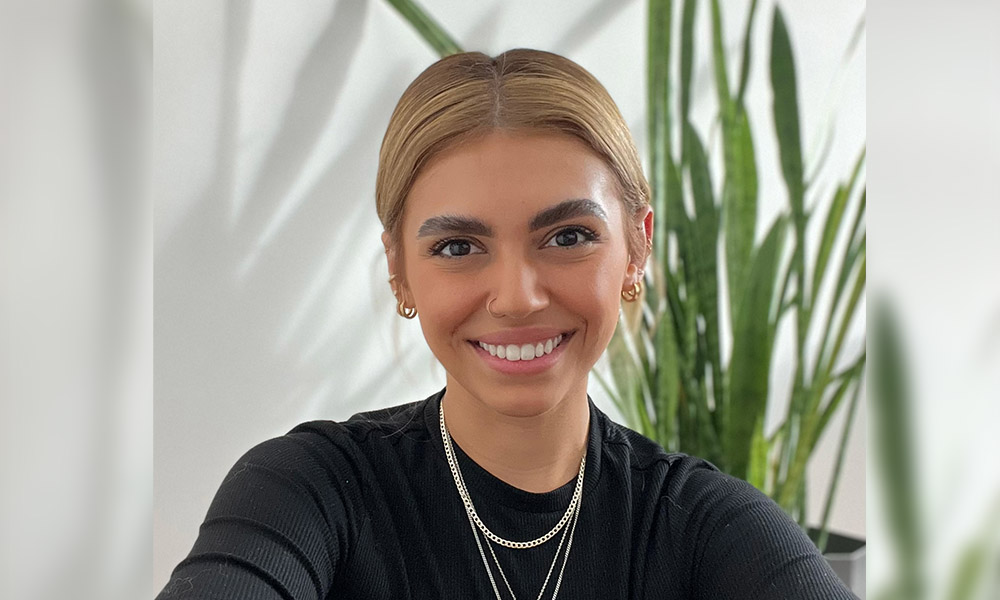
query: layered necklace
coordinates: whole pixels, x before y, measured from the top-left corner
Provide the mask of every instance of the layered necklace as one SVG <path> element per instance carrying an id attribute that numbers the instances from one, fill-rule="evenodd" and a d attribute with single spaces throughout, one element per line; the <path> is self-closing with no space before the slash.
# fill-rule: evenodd
<path id="1" fill-rule="evenodd" d="M 537 598 L 541 600 L 564 545 L 565 550 L 551 599 L 555 600 L 560 588 L 564 571 L 571 547 L 580 510 L 586 461 L 586 451 L 581 459 L 580 466 L 573 495 L 565 513 L 552 529 L 537 539 L 528 541 L 509 541 L 494 534 L 482 521 L 476 511 L 456 458 L 451 438 L 446 427 L 442 402 L 439 412 L 440 427 L 446 456 L 452 475 L 466 511 L 475 540 L 497 600 L 502 600 L 499 590 L 480 538 L 480 532 L 485 539 L 487 548 L 512 599 L 516 600 L 513 590 L 497 558 L 490 541 L 502 546 L 513 549 L 528 549 L 541 545 L 563 532 L 553 560 Z"/>

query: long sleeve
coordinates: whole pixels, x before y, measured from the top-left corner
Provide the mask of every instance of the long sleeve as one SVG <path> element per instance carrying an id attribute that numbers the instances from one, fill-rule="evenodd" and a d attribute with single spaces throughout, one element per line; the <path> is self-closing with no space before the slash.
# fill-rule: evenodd
<path id="1" fill-rule="evenodd" d="M 441 446 L 438 417 L 443 391 L 423 401 L 361 414 L 343 423 L 321 420 L 300 425 L 287 435 L 260 444 L 238 460 L 221 485 L 189 556 L 180 563 L 157 600 L 331 600 L 337 598 L 404 600 L 490 597 L 492 588 Z M 852 599 L 803 532 L 772 501 L 745 482 L 723 474 L 702 459 L 667 453 L 657 444 L 611 422 L 593 406 L 582 509 L 559 595 L 580 600 L 609 598 L 710 600 Z M 571 483 L 541 495 L 520 490 L 500 480 L 460 452 L 463 475 L 482 518 L 504 536 L 526 540 L 543 534 L 561 517 L 574 492 Z M 499 563 L 534 597 L 543 582 L 558 543 L 554 539 L 526 553 L 496 547 Z"/>
<path id="2" fill-rule="evenodd" d="M 280 600 L 322 600 L 327 597 L 336 575 L 338 562 L 344 558 L 349 533 L 342 495 L 328 463 L 316 448 L 316 436 L 304 433 L 288 435 L 261 443 L 246 453 L 229 472 L 216 494 L 191 552 L 176 568 L 157 600 Z"/>
<path id="3" fill-rule="evenodd" d="M 855 597 L 842 583 L 813 544 L 793 520 L 772 500 L 748 483 L 716 471 L 704 463 L 706 468 L 694 468 L 682 476 L 684 490 L 675 490 L 678 494 L 676 508 L 682 507 L 687 514 L 683 519 L 683 539 L 693 541 L 693 548 L 689 547 L 691 598 L 716 600 L 725 599 L 766 600 L 790 598 L 810 600 L 847 600 Z"/>

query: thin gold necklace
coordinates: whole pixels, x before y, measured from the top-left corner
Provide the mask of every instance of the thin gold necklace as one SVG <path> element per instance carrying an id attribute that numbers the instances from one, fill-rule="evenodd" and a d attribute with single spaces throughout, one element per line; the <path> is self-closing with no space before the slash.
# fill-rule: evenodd
<path id="1" fill-rule="evenodd" d="M 579 516 L 582 498 L 582 486 L 585 474 L 586 450 L 581 460 L 581 465 L 572 499 L 566 513 L 553 529 L 539 538 L 528 542 L 511 542 L 493 534 L 481 520 L 476 512 L 455 455 L 451 438 L 446 426 L 442 404 L 439 411 L 439 419 L 444 448 L 452 475 L 466 511 L 474 537 L 494 592 L 498 600 L 502 599 L 491 568 L 479 538 L 481 532 L 494 562 L 512 598 L 517 599 L 493 549 L 489 542 L 494 541 L 499 544 L 514 549 L 524 549 L 537 546 L 552 538 L 571 520 L 573 522 L 564 531 L 537 599 L 541 600 L 555 566 L 564 543 L 568 541 L 561 566 L 556 581 L 552 597 L 555 600 L 560 588 Z"/>

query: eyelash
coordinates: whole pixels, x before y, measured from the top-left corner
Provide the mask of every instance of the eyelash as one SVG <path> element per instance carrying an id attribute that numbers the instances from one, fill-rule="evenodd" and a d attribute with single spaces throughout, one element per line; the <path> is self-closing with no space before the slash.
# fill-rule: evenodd
<path id="1" fill-rule="evenodd" d="M 558 230 L 547 240 L 546 244 L 560 234 L 567 232 L 575 232 L 581 235 L 584 239 L 576 245 L 562 248 L 569 249 L 578 247 L 598 241 L 601 238 L 599 234 L 588 228 L 581 226 L 568 226 Z M 454 259 L 463 258 L 468 255 L 458 256 L 448 256 L 441 252 L 452 243 L 457 242 L 466 242 L 473 246 L 477 244 L 466 238 L 457 237 L 455 238 L 447 238 L 436 243 L 428 250 L 428 254 L 432 256 L 438 256 L 448 259 Z"/>

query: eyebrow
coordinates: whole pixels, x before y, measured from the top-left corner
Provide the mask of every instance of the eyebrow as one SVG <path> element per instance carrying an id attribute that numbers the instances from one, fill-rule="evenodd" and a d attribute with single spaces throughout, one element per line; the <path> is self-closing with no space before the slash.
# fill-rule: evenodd
<path id="1" fill-rule="evenodd" d="M 541 211 L 535 215 L 529 224 L 529 231 L 535 231 L 572 218 L 587 217 L 595 217 L 606 223 L 608 221 L 606 213 L 600 204 L 590 199 L 583 198 L 567 200 Z M 418 238 L 447 234 L 457 234 L 478 235 L 486 237 L 493 237 L 494 233 L 491 227 L 479 219 L 452 215 L 445 215 L 428 218 L 420 227 L 417 234 Z"/>

